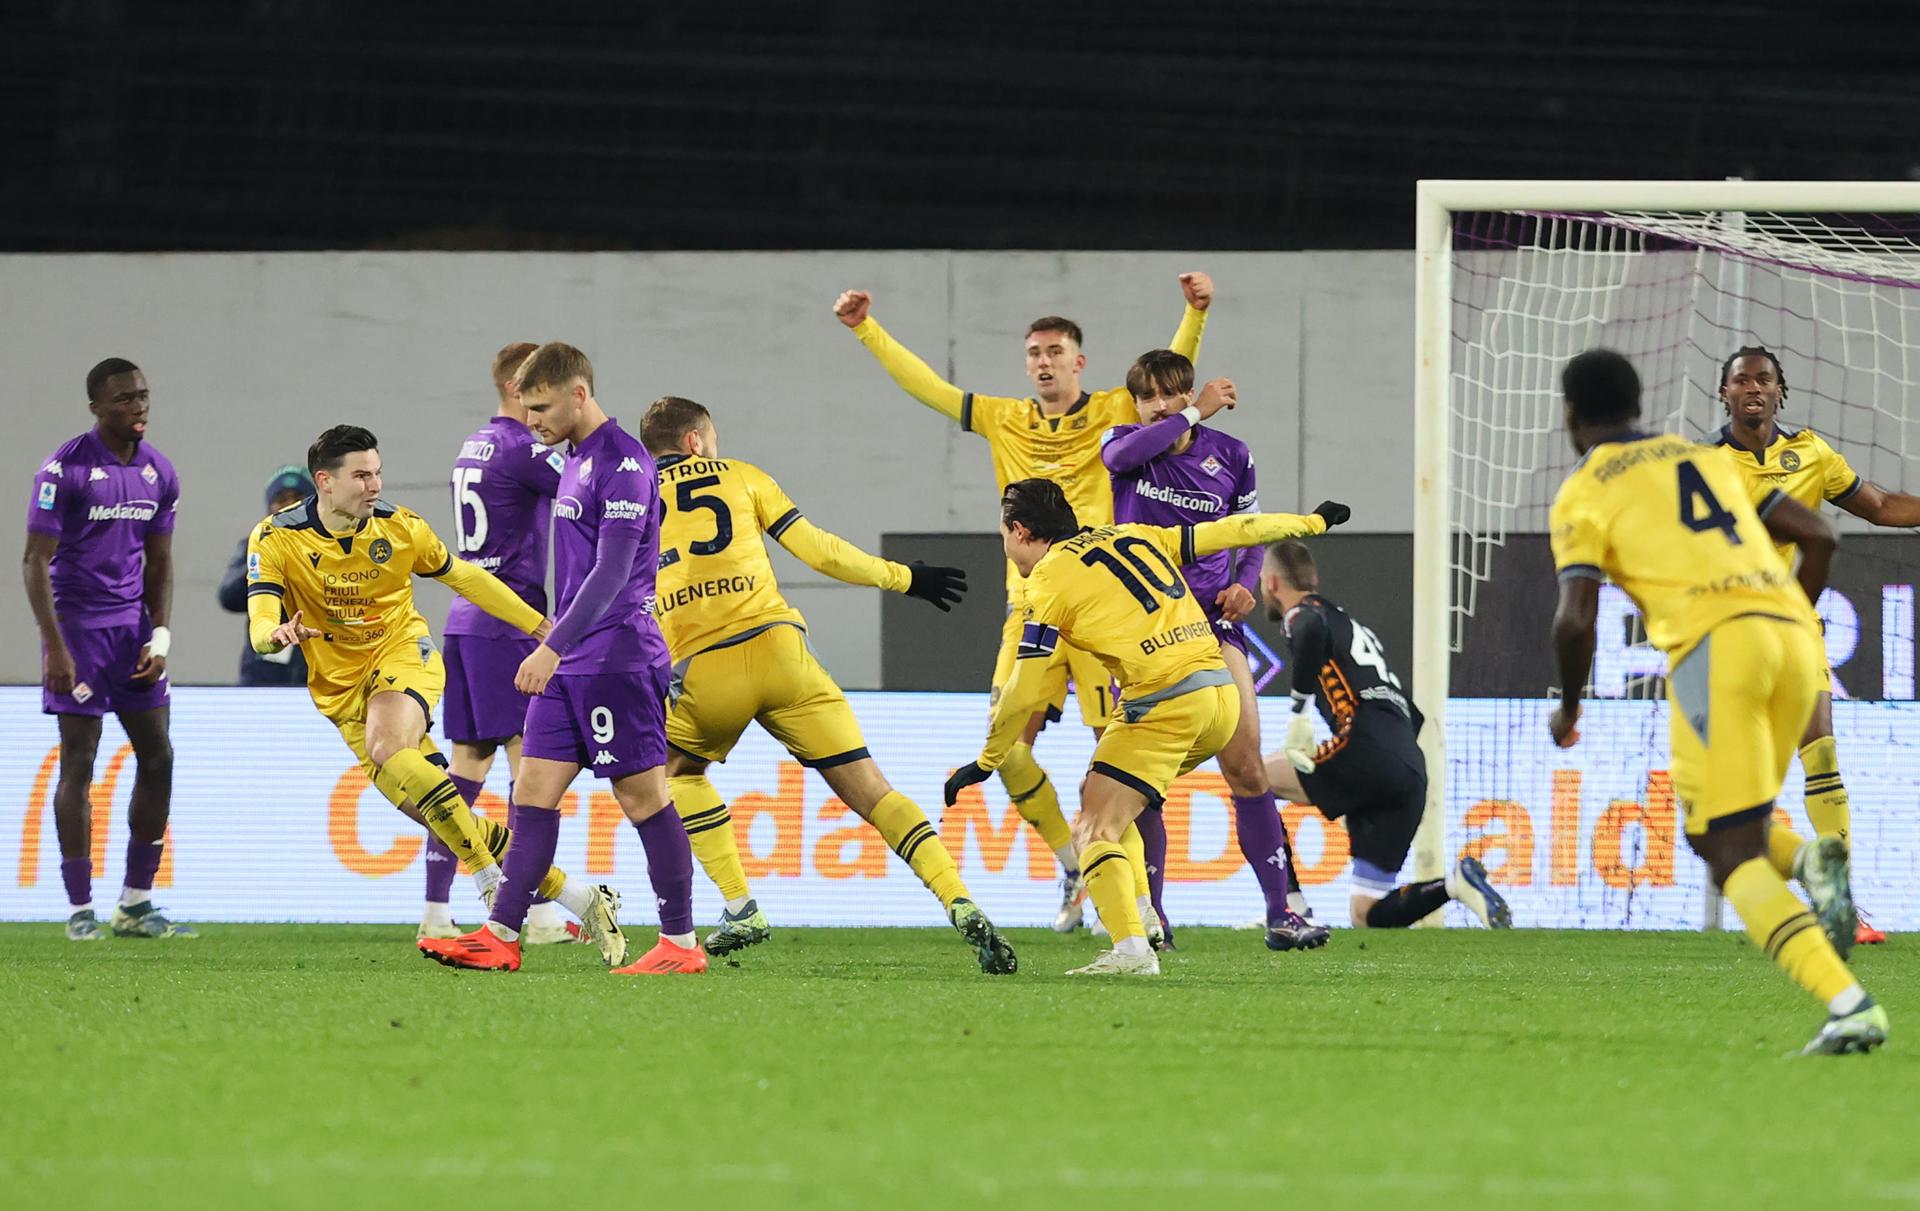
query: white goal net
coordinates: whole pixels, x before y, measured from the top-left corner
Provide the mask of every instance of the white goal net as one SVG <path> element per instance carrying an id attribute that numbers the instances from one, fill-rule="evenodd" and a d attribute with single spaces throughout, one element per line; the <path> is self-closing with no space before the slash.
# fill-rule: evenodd
<path id="1" fill-rule="evenodd" d="M 1545 533 L 1549 504 L 1575 460 L 1564 431 L 1557 376 L 1573 354 L 1601 345 L 1629 355 L 1644 381 L 1645 427 L 1715 442 L 1728 418 L 1718 395 L 1722 363 L 1737 347 L 1763 345 L 1778 355 L 1790 392 L 1778 423 L 1819 433 L 1866 479 L 1891 490 L 1920 491 L 1911 457 L 1920 445 L 1920 185 L 1885 186 L 1868 198 L 1855 186 L 1661 185 L 1542 183 L 1529 203 L 1527 183 L 1430 183 L 1422 187 L 1429 217 L 1422 236 L 1422 467 L 1415 689 L 1429 702 L 1434 680 L 1446 680 L 1444 788 L 1437 787 L 1421 858 L 1477 853 L 1514 900 L 1520 925 L 1692 929 L 1713 911 L 1701 866 L 1686 847 L 1668 777 L 1663 657 L 1648 646 L 1626 594 L 1606 585 L 1581 745 L 1566 753 L 1552 747 L 1543 724 L 1556 678 L 1547 630 L 1557 590 Z M 1920 706 L 1915 705 L 1914 584 L 1920 577 L 1920 535 L 1872 527 L 1827 507 L 1844 524 L 1832 587 L 1823 598 L 1842 774 L 1852 796 L 1857 896 L 1882 926 L 1920 928 L 1920 834 L 1912 789 L 1920 776 Z M 1779 805 L 1803 829 L 1797 765 Z"/>

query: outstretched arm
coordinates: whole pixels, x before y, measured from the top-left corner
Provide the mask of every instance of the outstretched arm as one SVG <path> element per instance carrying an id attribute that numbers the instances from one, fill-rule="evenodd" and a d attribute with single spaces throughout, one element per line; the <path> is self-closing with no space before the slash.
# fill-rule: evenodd
<path id="1" fill-rule="evenodd" d="M 965 392 L 942 378 L 917 355 L 895 342 L 889 333 L 869 315 L 872 299 L 866 291 L 850 290 L 839 295 L 834 307 L 835 316 L 854 333 L 900 387 L 920 402 L 957 422 L 961 421 Z"/>
<path id="2" fill-rule="evenodd" d="M 1890 527 L 1920 527 L 1920 497 L 1900 492 L 1890 492 L 1871 482 L 1863 480 L 1852 494 L 1835 502 L 1843 509 L 1876 525 Z"/>
<path id="3" fill-rule="evenodd" d="M 542 627 L 545 621 L 541 613 L 525 603 L 513 590 L 491 573 L 473 563 L 452 558 L 447 567 L 432 578 L 440 580 L 486 613 L 528 634 L 536 634 Z"/>
<path id="4" fill-rule="evenodd" d="M 871 555 L 836 535 L 817 527 L 795 510 L 769 528 L 768 533 L 787 550 L 814 570 L 845 583 L 868 586 L 892 592 L 906 592 L 911 585 L 912 573 L 906 566 Z"/>
<path id="5" fill-rule="evenodd" d="M 1291 538 L 1319 535 L 1351 518 L 1351 510 L 1343 504 L 1328 501 L 1321 504 L 1310 514 L 1260 513 L 1242 514 L 1185 528 L 1182 535 L 1180 558 L 1184 565 L 1200 557 L 1231 548 L 1258 546 Z"/>

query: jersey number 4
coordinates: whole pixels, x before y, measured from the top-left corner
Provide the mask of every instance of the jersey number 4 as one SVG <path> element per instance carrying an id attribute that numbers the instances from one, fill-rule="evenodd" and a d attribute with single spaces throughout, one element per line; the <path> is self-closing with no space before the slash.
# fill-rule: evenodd
<path id="1" fill-rule="evenodd" d="M 1680 522 L 1697 533 L 1716 529 L 1733 545 L 1742 545 L 1742 540 L 1737 531 L 1737 518 L 1721 505 L 1695 464 L 1690 461 L 1683 461 L 1677 464 Z"/>
<path id="2" fill-rule="evenodd" d="M 1185 596 L 1188 590 L 1177 572 L 1161 551 L 1150 542 L 1133 535 L 1116 540 L 1113 545 L 1120 558 L 1103 548 L 1095 547 L 1084 552 L 1080 560 L 1085 566 L 1102 566 L 1119 581 L 1147 613 L 1151 614 L 1162 608 L 1155 591 L 1169 599 L 1176 600 Z M 1150 556 L 1155 568 L 1140 553 Z M 1123 566 L 1122 559 L 1132 567 Z"/>
<path id="3" fill-rule="evenodd" d="M 708 556 L 722 551 L 730 544 L 733 533 L 733 523 L 729 506 L 724 498 L 714 495 L 701 495 L 700 489 L 717 486 L 721 482 L 719 476 L 706 476 L 682 481 L 677 485 L 676 506 L 683 514 L 699 510 L 709 511 L 714 515 L 715 532 L 711 539 L 689 542 L 688 551 L 695 556 Z"/>

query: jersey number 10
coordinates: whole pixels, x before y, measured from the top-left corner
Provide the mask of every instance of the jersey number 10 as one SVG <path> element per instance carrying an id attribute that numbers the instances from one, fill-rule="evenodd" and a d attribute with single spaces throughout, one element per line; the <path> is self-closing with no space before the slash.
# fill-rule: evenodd
<path id="1" fill-rule="evenodd" d="M 1115 541 L 1113 546 L 1120 558 L 1103 548 L 1093 547 L 1082 554 L 1081 561 L 1086 566 L 1101 566 L 1114 576 L 1147 613 L 1152 614 L 1161 608 L 1161 603 L 1154 595 L 1154 590 L 1171 600 L 1177 600 L 1187 595 L 1187 587 L 1164 554 L 1149 541 L 1133 536 L 1126 536 Z M 1157 567 L 1152 566 L 1139 552 L 1145 552 Z M 1131 568 L 1122 566 L 1122 558 Z"/>

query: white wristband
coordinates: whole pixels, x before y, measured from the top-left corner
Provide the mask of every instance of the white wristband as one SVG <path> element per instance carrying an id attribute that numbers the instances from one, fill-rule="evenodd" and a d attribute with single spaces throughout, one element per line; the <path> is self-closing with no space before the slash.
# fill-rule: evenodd
<path id="1" fill-rule="evenodd" d="M 147 644 L 150 656 L 157 659 L 163 659 L 169 655 L 171 638 L 169 627 L 157 626 L 153 629 Z"/>
<path id="2" fill-rule="evenodd" d="M 1190 405 L 1180 413 L 1188 422 L 1191 427 L 1198 426 L 1203 418 L 1196 406 Z"/>

